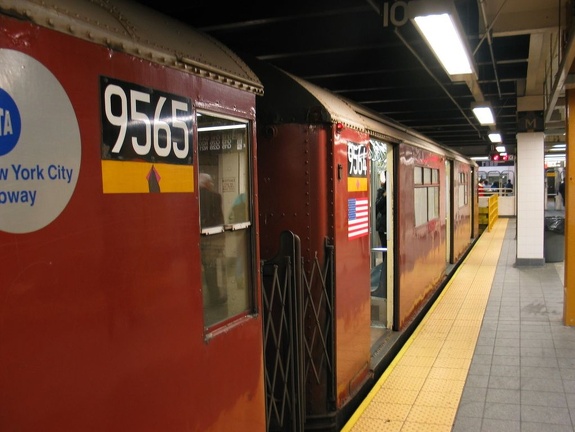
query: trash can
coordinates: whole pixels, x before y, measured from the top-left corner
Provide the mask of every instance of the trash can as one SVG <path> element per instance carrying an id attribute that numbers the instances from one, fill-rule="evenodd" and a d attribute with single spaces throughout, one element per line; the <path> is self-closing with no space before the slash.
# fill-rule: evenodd
<path id="1" fill-rule="evenodd" d="M 544 245 L 544 257 L 546 262 L 560 262 L 564 261 L 565 240 L 564 236 L 565 220 L 563 216 L 549 216 L 545 218 Z"/>

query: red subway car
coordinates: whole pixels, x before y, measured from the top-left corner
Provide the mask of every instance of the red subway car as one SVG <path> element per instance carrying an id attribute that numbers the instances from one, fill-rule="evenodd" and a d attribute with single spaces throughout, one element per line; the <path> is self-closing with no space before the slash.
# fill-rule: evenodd
<path id="1" fill-rule="evenodd" d="M 478 222 L 475 213 L 477 164 L 382 116 L 281 70 L 258 61 L 246 59 L 264 85 L 265 95 L 257 98 L 259 223 L 265 302 L 264 313 L 271 329 L 265 339 L 267 374 L 275 377 L 277 370 L 287 371 L 285 381 L 275 384 L 281 390 L 291 383 L 293 394 L 290 398 L 276 388 L 266 390 L 278 401 L 288 399 L 303 430 L 338 431 L 388 360 L 383 356 L 384 349 L 420 317 L 437 296 L 452 270 L 463 258 L 478 234 Z M 275 430 L 285 430 L 286 422 L 272 411 L 268 415 L 278 426 Z M 280 334 L 291 341 L 281 340 L 274 334 Z"/>
<path id="2" fill-rule="evenodd" d="M 260 283 L 257 242 L 257 213 L 255 173 L 255 97 L 263 92 L 259 80 L 237 56 L 217 42 L 155 12 L 124 1 L 0 1 L 0 231 L 0 431 L 266 431 Z"/>

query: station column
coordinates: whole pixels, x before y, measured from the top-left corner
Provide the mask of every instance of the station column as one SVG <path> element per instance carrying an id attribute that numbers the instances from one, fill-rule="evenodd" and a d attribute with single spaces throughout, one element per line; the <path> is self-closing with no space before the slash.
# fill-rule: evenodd
<path id="1" fill-rule="evenodd" d="M 544 265 L 544 208 L 546 196 L 545 186 L 544 149 L 544 132 L 526 132 L 517 134 L 516 186 L 517 214 L 517 265 Z"/>

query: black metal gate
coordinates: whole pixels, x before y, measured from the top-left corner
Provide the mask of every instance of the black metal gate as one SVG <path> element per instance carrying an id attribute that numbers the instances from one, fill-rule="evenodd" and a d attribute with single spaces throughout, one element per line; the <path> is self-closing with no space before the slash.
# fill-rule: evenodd
<path id="1" fill-rule="evenodd" d="M 263 324 L 265 363 L 266 407 L 267 431 L 272 432 L 301 432 L 305 430 L 330 430 L 335 422 L 335 386 L 333 288 L 333 247 L 325 243 L 325 262 L 320 264 L 317 254 L 306 271 L 301 254 L 299 237 L 292 232 L 286 231 L 281 234 L 279 251 L 274 258 L 262 262 L 263 300 Z"/>

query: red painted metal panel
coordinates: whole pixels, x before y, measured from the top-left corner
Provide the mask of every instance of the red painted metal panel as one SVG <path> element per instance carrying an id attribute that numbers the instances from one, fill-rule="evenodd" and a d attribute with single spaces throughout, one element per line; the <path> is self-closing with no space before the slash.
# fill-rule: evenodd
<path id="1" fill-rule="evenodd" d="M 308 264 L 313 261 L 317 251 L 319 260 L 323 263 L 325 239 L 333 236 L 329 218 L 331 201 L 328 197 L 328 178 L 326 174 L 326 166 L 328 162 L 327 149 L 325 145 L 325 131 L 321 126 L 310 127 L 306 125 L 288 124 L 270 127 L 267 133 L 258 135 L 258 172 L 260 209 L 261 253 L 263 259 L 268 259 L 274 256 L 279 246 L 279 236 L 283 230 L 291 230 L 300 237 L 302 255 Z"/>
<path id="2" fill-rule="evenodd" d="M 348 141 L 367 147 L 367 137 L 350 129 L 335 135 L 333 127 L 295 124 L 282 124 L 266 128 L 266 132 L 258 136 L 259 182 L 261 249 L 263 259 L 275 256 L 279 243 L 279 235 L 284 230 L 291 230 L 301 238 L 301 247 L 307 271 L 317 252 L 320 263 L 324 261 L 324 248 L 326 240 L 333 242 L 335 253 L 335 286 L 334 290 L 336 319 L 336 380 L 338 409 L 344 405 L 367 377 L 369 370 L 370 348 L 370 282 L 369 235 L 352 240 L 348 238 L 348 210 L 349 200 L 368 196 L 368 190 L 353 192 L 348 191 Z M 322 398 L 327 392 L 323 381 L 318 389 L 308 384 L 308 394 L 320 395 L 307 402 L 312 405 L 312 409 L 325 410 L 325 402 Z"/>
<path id="3" fill-rule="evenodd" d="M 68 204 L 54 221 L 41 230 L 19 234 L 0 232 L 0 341 L 0 430 L 35 431 L 39 430 L 174 431 L 265 431 L 262 338 L 260 317 L 248 317 L 223 330 L 207 343 L 203 326 L 199 248 L 198 193 L 102 194 L 99 76 L 104 75 L 190 98 L 198 104 L 253 119 L 255 96 L 137 59 L 33 25 L 1 17 L 0 50 L 16 50 L 37 60 L 57 78 L 70 100 L 78 122 L 81 139 L 81 165 L 77 185 Z M 58 113 L 46 109 L 46 121 L 58 122 Z"/>
<path id="4" fill-rule="evenodd" d="M 371 346 L 370 333 L 371 316 L 370 301 L 371 292 L 370 273 L 370 239 L 369 232 L 355 236 L 349 230 L 352 216 L 350 214 L 350 202 L 369 201 L 369 171 L 362 172 L 357 178 L 350 177 L 350 153 L 350 148 L 367 149 L 369 142 L 369 135 L 345 128 L 339 134 L 334 132 L 334 161 L 332 173 L 334 178 L 335 228 L 336 309 L 337 387 L 338 407 L 342 407 L 368 378 Z M 362 164 L 361 156 L 368 154 L 359 152 L 360 159 L 355 161 Z M 344 167 L 341 171 L 338 166 Z"/>
<path id="5" fill-rule="evenodd" d="M 399 314 L 396 318 L 398 323 L 398 329 L 402 329 L 425 303 L 437 288 L 439 283 L 445 277 L 446 262 L 445 187 L 445 158 L 428 150 L 410 146 L 402 143 L 399 147 L 398 183 L 397 181 L 398 203 L 397 224 L 398 228 L 397 261 L 399 280 Z M 423 166 L 439 170 L 439 217 L 419 226 L 415 227 L 414 186 L 414 166 Z"/>
<path id="6" fill-rule="evenodd" d="M 307 277 L 309 287 L 304 287 L 306 299 L 315 305 L 324 305 L 324 286 L 318 274 L 321 270 L 314 268 L 315 258 L 321 267 L 325 266 L 326 257 L 325 250 L 326 241 L 333 238 L 333 201 L 331 197 L 331 179 L 326 175 L 332 146 L 326 141 L 326 129 L 321 125 L 282 124 L 267 127 L 265 134 L 258 134 L 258 172 L 260 211 L 261 253 L 264 260 L 274 257 L 279 247 L 279 238 L 282 231 L 288 230 L 300 237 L 303 262 L 303 272 Z M 322 338 L 331 339 L 329 311 L 324 306 L 312 312 L 310 306 L 304 315 L 304 329 L 306 341 L 309 345 L 308 361 L 321 363 L 317 370 L 309 370 L 304 378 L 306 389 L 306 414 L 311 415 L 325 415 L 329 394 L 328 388 L 332 373 L 329 366 L 332 362 L 319 361 L 329 355 L 330 342 L 322 343 Z M 319 335 L 318 322 L 323 333 Z"/>

